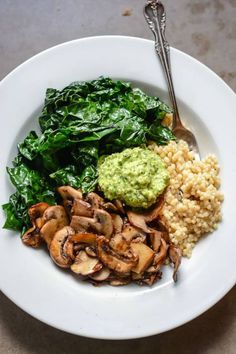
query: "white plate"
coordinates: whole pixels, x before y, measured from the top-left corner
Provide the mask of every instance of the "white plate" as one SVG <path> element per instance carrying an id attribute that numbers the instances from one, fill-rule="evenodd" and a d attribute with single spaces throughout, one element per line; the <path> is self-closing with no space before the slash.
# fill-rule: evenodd
<path id="1" fill-rule="evenodd" d="M 150 288 L 132 285 L 118 288 L 107 286 L 97 288 L 79 281 L 69 273 L 61 270 L 54 265 L 44 250 L 35 250 L 23 246 L 17 233 L 2 230 L 0 240 L 0 289 L 20 307 L 35 317 L 46 323 L 65 331 L 80 335 L 97 338 L 116 339 L 136 338 L 164 332 L 180 325 L 196 317 L 208 309 L 224 296 L 235 283 L 236 275 L 236 262 L 235 251 L 236 247 L 235 226 L 236 185 L 235 142 L 236 121 L 235 117 L 236 99 L 232 90 L 215 74 L 204 65 L 187 55 L 175 49 L 171 49 L 171 58 L 174 81 L 180 108 L 180 112 L 186 123 L 197 135 L 202 155 L 212 152 L 217 154 L 222 168 L 222 188 L 225 195 L 225 201 L 223 207 L 224 219 L 218 230 L 201 241 L 194 250 L 191 260 L 184 260 L 180 271 L 178 284 L 173 283 L 170 270 L 165 269 L 162 281 Z M 106 36 L 77 40 L 60 45 L 45 51 L 25 62 L 6 77 L 0 84 L 0 115 L 2 124 L 0 133 L 1 187 L 0 204 L 7 201 L 12 189 L 5 172 L 5 166 L 10 164 L 16 152 L 16 145 L 25 136 L 29 130 L 36 127 L 36 117 L 42 107 L 47 87 L 62 88 L 71 82 L 77 80 L 90 80 L 102 75 L 131 81 L 148 92 L 159 96 L 166 101 L 168 97 L 164 78 L 153 48 L 153 42 L 143 39 L 115 36 Z M 1 213 L 1 225 L 4 221 L 4 217 Z"/>

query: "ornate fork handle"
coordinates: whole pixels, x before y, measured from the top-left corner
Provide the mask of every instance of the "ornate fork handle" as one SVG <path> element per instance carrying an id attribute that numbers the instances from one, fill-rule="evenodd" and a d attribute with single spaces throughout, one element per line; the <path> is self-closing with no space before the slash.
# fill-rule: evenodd
<path id="1" fill-rule="evenodd" d="M 174 111 L 175 118 L 174 120 L 174 124 L 182 125 L 179 115 L 173 83 L 170 67 L 170 62 L 169 51 L 170 53 L 169 44 L 165 37 L 166 19 L 166 15 L 164 7 L 162 3 L 158 0 L 149 0 L 144 8 L 144 15 L 147 22 L 154 35 L 155 41 L 155 48 L 156 52 L 159 57 L 165 73 L 167 80 L 169 93 L 172 104 Z"/>

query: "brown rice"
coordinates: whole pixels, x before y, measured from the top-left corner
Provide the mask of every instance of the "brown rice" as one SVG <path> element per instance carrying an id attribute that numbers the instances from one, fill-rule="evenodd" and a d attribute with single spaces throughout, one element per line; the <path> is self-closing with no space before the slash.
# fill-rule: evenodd
<path id="1" fill-rule="evenodd" d="M 221 220 L 221 204 L 223 200 L 223 195 L 219 190 L 220 186 L 219 169 L 217 158 L 213 155 L 209 155 L 200 161 L 197 160 L 184 141 L 175 142 L 171 141 L 167 146 L 159 146 L 150 143 L 149 148 L 158 153 L 165 162 L 170 175 L 170 183 L 167 189 L 165 197 L 165 205 L 163 209 L 163 215 L 170 232 L 170 237 L 173 242 L 181 248 L 184 256 L 190 257 L 194 246 L 201 236 L 216 229 L 218 224 Z"/>

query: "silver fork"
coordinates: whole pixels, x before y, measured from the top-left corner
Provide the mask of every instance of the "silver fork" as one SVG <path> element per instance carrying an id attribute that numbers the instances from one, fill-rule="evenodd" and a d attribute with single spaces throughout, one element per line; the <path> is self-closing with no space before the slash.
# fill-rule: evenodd
<path id="1" fill-rule="evenodd" d="M 170 64 L 170 48 L 168 43 L 165 37 L 166 19 L 166 15 L 164 7 L 162 3 L 158 0 L 148 0 L 144 8 L 144 16 L 150 28 L 154 35 L 155 41 L 155 50 L 159 58 L 167 80 L 169 94 L 170 98 L 173 108 L 173 121 L 172 130 L 175 136 L 179 139 L 186 141 L 190 149 L 195 153 L 197 158 L 200 158 L 199 148 L 194 134 L 190 130 L 186 129 L 181 121 L 179 114 L 173 83 Z"/>

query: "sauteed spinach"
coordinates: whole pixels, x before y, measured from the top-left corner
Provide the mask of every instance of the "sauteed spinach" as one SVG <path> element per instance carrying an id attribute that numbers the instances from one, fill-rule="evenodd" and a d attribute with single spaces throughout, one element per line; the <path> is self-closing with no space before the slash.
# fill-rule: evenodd
<path id="1" fill-rule="evenodd" d="M 57 201 L 56 186 L 69 185 L 77 188 L 81 188 L 84 193 L 95 189 L 97 181 L 97 161 L 100 156 L 121 151 L 126 148 L 138 146 L 146 144 L 148 140 L 153 140 L 158 144 L 166 144 L 170 139 L 174 139 L 172 132 L 161 124 L 166 113 L 171 113 L 170 108 L 156 97 L 150 97 L 138 88 L 132 88 L 130 83 L 101 77 L 99 79 L 87 82 L 75 82 L 61 90 L 47 88 L 45 103 L 39 121 L 41 132 L 39 136 L 34 131 L 30 132 L 23 142 L 18 144 L 18 154 L 14 161 L 12 167 L 7 167 L 7 171 L 16 191 L 10 198 L 8 203 L 3 205 L 6 216 L 5 228 L 24 231 L 30 226 L 29 218 L 27 212 L 28 207 L 38 202 L 43 201 L 54 205 Z"/>

